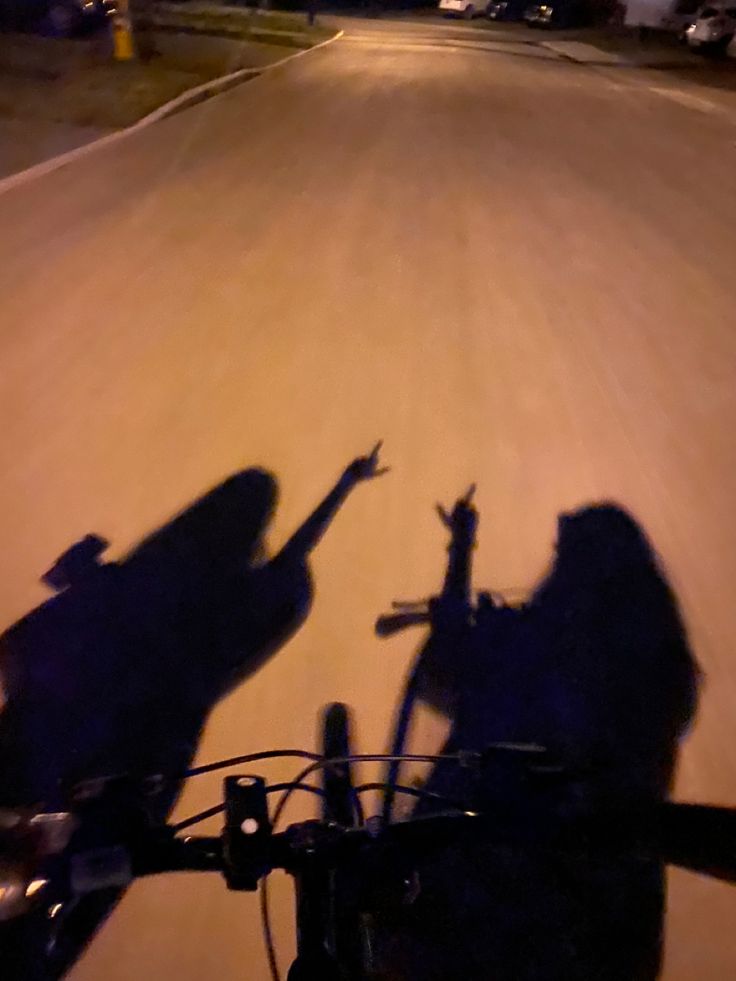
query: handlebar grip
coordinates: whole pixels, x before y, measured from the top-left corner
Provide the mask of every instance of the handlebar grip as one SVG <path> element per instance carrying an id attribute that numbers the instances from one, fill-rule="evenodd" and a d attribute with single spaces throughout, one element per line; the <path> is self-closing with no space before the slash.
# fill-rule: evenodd
<path id="1" fill-rule="evenodd" d="M 389 636 L 406 628 L 417 625 L 424 625 L 430 623 L 430 614 L 427 612 L 417 612 L 413 613 L 402 613 L 380 616 L 375 623 L 375 631 L 378 636 L 384 637 Z"/>
<path id="2" fill-rule="evenodd" d="M 668 803 L 661 808 L 655 832 L 655 837 L 661 853 L 668 863 L 732 883 L 736 883 L 736 808 L 692 804 Z"/>

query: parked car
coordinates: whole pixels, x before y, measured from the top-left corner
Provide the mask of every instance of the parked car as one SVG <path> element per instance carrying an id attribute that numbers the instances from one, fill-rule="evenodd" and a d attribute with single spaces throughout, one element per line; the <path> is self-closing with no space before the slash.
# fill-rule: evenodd
<path id="1" fill-rule="evenodd" d="M 518 21 L 523 19 L 524 12 L 528 4 L 528 0 L 492 0 L 488 4 L 486 11 L 488 18 L 493 20 Z"/>
<path id="2" fill-rule="evenodd" d="M 462 17 L 469 20 L 476 16 L 481 15 L 485 12 L 487 4 L 487 0 L 439 0 L 438 10 L 445 16 L 455 16 Z"/>
<path id="3" fill-rule="evenodd" d="M 728 6 L 710 3 L 700 9 L 694 22 L 685 30 L 685 40 L 690 48 L 706 53 L 725 53 L 736 32 L 736 5 L 732 4 Z"/>
<path id="4" fill-rule="evenodd" d="M 105 20 L 110 0 L 0 0 L 0 30 L 38 33 L 51 36 L 68 37 L 83 33 L 100 25 Z"/>
<path id="5" fill-rule="evenodd" d="M 591 20 L 591 9 L 583 0 L 544 0 L 540 3 L 535 2 L 527 6 L 524 12 L 524 19 L 529 26 L 537 27 L 563 29 L 587 25 Z"/>

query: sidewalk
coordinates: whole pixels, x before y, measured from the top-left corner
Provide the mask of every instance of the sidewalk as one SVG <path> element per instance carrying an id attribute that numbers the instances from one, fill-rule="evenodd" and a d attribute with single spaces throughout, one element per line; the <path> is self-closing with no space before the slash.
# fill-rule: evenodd
<path id="1" fill-rule="evenodd" d="M 686 69 L 707 72 L 713 64 L 684 45 L 677 42 L 675 36 L 664 34 L 642 42 L 631 33 L 602 27 L 598 29 L 584 29 L 577 31 L 560 31 L 552 40 L 540 42 L 545 46 L 564 56 L 583 63 L 619 64 L 626 67 L 665 70 Z"/>
<path id="2" fill-rule="evenodd" d="M 567 37 L 541 42 L 543 46 L 563 57 L 592 67 L 626 71 L 627 77 L 663 97 L 700 112 L 728 116 L 736 125 L 736 64 L 732 59 L 712 60 L 704 58 L 675 43 L 671 38 L 655 39 L 640 45 L 635 39 L 600 33 L 597 39 L 592 31 L 579 32 L 579 37 L 594 38 L 598 41 L 573 39 L 568 32 Z"/>
<path id="3" fill-rule="evenodd" d="M 116 130 L 124 129 L 182 95 L 209 86 L 217 92 L 220 80 L 242 70 L 251 75 L 303 48 L 312 46 L 324 31 L 306 34 L 294 17 L 295 34 L 277 38 L 277 30 L 255 36 L 220 35 L 172 29 L 154 31 L 151 35 L 157 54 L 151 61 L 116 62 L 112 59 L 111 40 L 105 33 L 87 39 L 59 40 L 35 36 L 0 34 L 0 179 L 16 173 L 91 142 Z M 280 33 L 284 17 L 273 19 Z M 262 43 L 260 36 L 268 36 L 272 43 Z"/>
<path id="4" fill-rule="evenodd" d="M 0 178 L 4 177 L 90 142 L 112 131 L 96 127 L 81 126 L 42 120 L 29 120 L 0 117 Z"/>
<path id="5" fill-rule="evenodd" d="M 625 64 L 623 56 L 617 53 L 608 51 L 589 43 L 573 40 L 541 41 L 541 46 L 563 57 L 576 62 L 593 65 L 602 64 Z"/>
<path id="6" fill-rule="evenodd" d="M 508 36 L 519 42 L 538 44 L 581 63 L 617 64 L 629 67 L 663 70 L 686 70 L 706 75 L 731 73 L 736 89 L 736 62 L 733 58 L 714 61 L 694 52 L 678 41 L 674 34 L 658 32 L 641 41 L 634 29 L 611 25 L 605 26 L 547 31 L 534 30 L 519 22 L 492 22 L 478 18 L 469 27 Z M 736 44 L 731 51 L 736 58 Z"/>

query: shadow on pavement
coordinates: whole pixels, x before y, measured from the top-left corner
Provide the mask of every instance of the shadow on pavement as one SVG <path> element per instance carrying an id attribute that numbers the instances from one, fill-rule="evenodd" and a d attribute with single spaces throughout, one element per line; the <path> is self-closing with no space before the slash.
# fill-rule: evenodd
<path id="1" fill-rule="evenodd" d="M 210 712 L 222 697 L 246 680 L 292 637 L 307 617 L 313 597 L 308 557 L 355 486 L 380 474 L 377 446 L 371 454 L 353 461 L 321 503 L 273 558 L 266 559 L 264 536 L 277 500 L 277 480 L 263 469 L 244 470 L 224 481 L 134 548 L 121 562 L 100 562 L 108 542 L 92 534 L 68 550 L 43 578 L 59 594 L 12 626 L 0 638 L 0 663 L 7 702 L 0 718 L 0 807 L 64 811 L 99 778 L 126 774 L 132 787 L 144 787 L 147 775 L 164 775 L 139 802 L 148 823 L 161 824 L 172 808 Z M 49 963 L 40 954 L 43 925 L 13 920 L 0 937 L 3 977 L 15 981 L 59 977 L 122 894 L 112 888 L 81 900 L 63 924 Z"/>
<path id="2" fill-rule="evenodd" d="M 450 716 L 452 727 L 444 752 L 482 751 L 495 742 L 541 745 L 551 750 L 562 766 L 543 775 L 491 758 L 478 769 L 438 764 L 423 787 L 471 809 L 506 816 L 511 826 L 523 828 L 531 815 L 552 827 L 555 822 L 597 813 L 615 820 L 667 799 L 672 785 L 679 743 L 695 716 L 699 675 L 674 595 L 642 529 L 630 515 L 615 505 L 602 503 L 560 516 L 555 564 L 524 607 L 510 608 L 486 596 L 462 635 L 435 610 L 432 632 L 419 657 L 419 691 Z M 445 981 L 449 978 L 504 981 L 642 981 L 657 978 L 661 966 L 665 884 L 662 863 L 613 847 L 611 853 L 559 854 L 540 846 L 483 845 L 454 846 L 420 869 L 413 902 L 394 910 L 380 932 L 387 972 L 380 976 L 397 981 Z M 441 811 L 444 805 L 427 798 L 415 805 L 415 816 Z"/>

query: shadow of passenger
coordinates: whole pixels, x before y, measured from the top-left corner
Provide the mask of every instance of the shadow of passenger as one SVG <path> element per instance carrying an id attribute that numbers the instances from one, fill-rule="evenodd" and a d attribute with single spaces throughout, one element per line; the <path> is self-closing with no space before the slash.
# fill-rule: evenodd
<path id="1" fill-rule="evenodd" d="M 672 787 L 680 738 L 691 723 L 696 712 L 699 671 L 689 644 L 677 601 L 652 546 L 641 527 L 627 512 L 613 504 L 599 504 L 559 517 L 556 561 L 550 573 L 533 594 L 528 613 L 550 640 L 550 650 L 567 682 L 570 731 L 592 765 L 601 769 L 589 788 L 596 802 L 665 798 Z"/>
<path id="2" fill-rule="evenodd" d="M 556 561 L 525 607 L 513 610 L 495 605 L 487 597 L 460 641 L 444 649 L 442 635 L 429 641 L 430 675 L 444 684 L 441 697 L 427 684 L 435 704 L 451 710 L 452 728 L 445 751 L 482 750 L 493 742 L 534 743 L 554 749 L 566 772 L 558 779 L 535 783 L 506 764 L 490 762 L 477 772 L 439 764 L 424 787 L 475 808 L 518 817 L 537 811 L 553 820 L 595 814 L 626 815 L 666 799 L 672 784 L 679 742 L 696 713 L 698 674 L 674 594 L 640 525 L 619 506 L 602 503 L 559 517 Z M 420 894 L 389 932 L 386 978 L 437 981 L 455 979 L 513 981 L 639 981 L 657 978 L 661 964 L 665 874 L 660 863 L 629 853 L 568 856 L 548 852 L 531 846 L 455 846 L 420 870 Z M 437 802 L 423 801 L 414 809 L 417 815 L 439 810 Z"/>
<path id="3" fill-rule="evenodd" d="M 134 778 L 155 774 L 170 775 L 145 808 L 153 823 L 165 820 L 180 790 L 180 775 L 191 763 L 207 717 L 220 699 L 265 663 L 293 636 L 308 615 L 313 597 L 308 557 L 355 485 L 380 475 L 379 444 L 369 455 L 353 460 L 321 503 L 273 558 L 265 560 L 264 535 L 276 504 L 277 486 L 272 475 L 257 469 L 241 471 L 220 484 L 134 548 L 122 561 L 103 564 L 98 559 L 108 543 L 91 535 L 64 554 L 44 579 L 60 593 L 11 627 L 0 638 L 0 661 L 7 703 L 0 719 L 0 806 L 65 810 L 73 784 L 122 773 Z M 57 976 L 79 952 L 78 948 L 119 896 L 118 890 L 91 898 L 78 915 L 77 942 L 58 955 L 52 972 L 34 974 L 29 961 L 13 977 Z"/>

